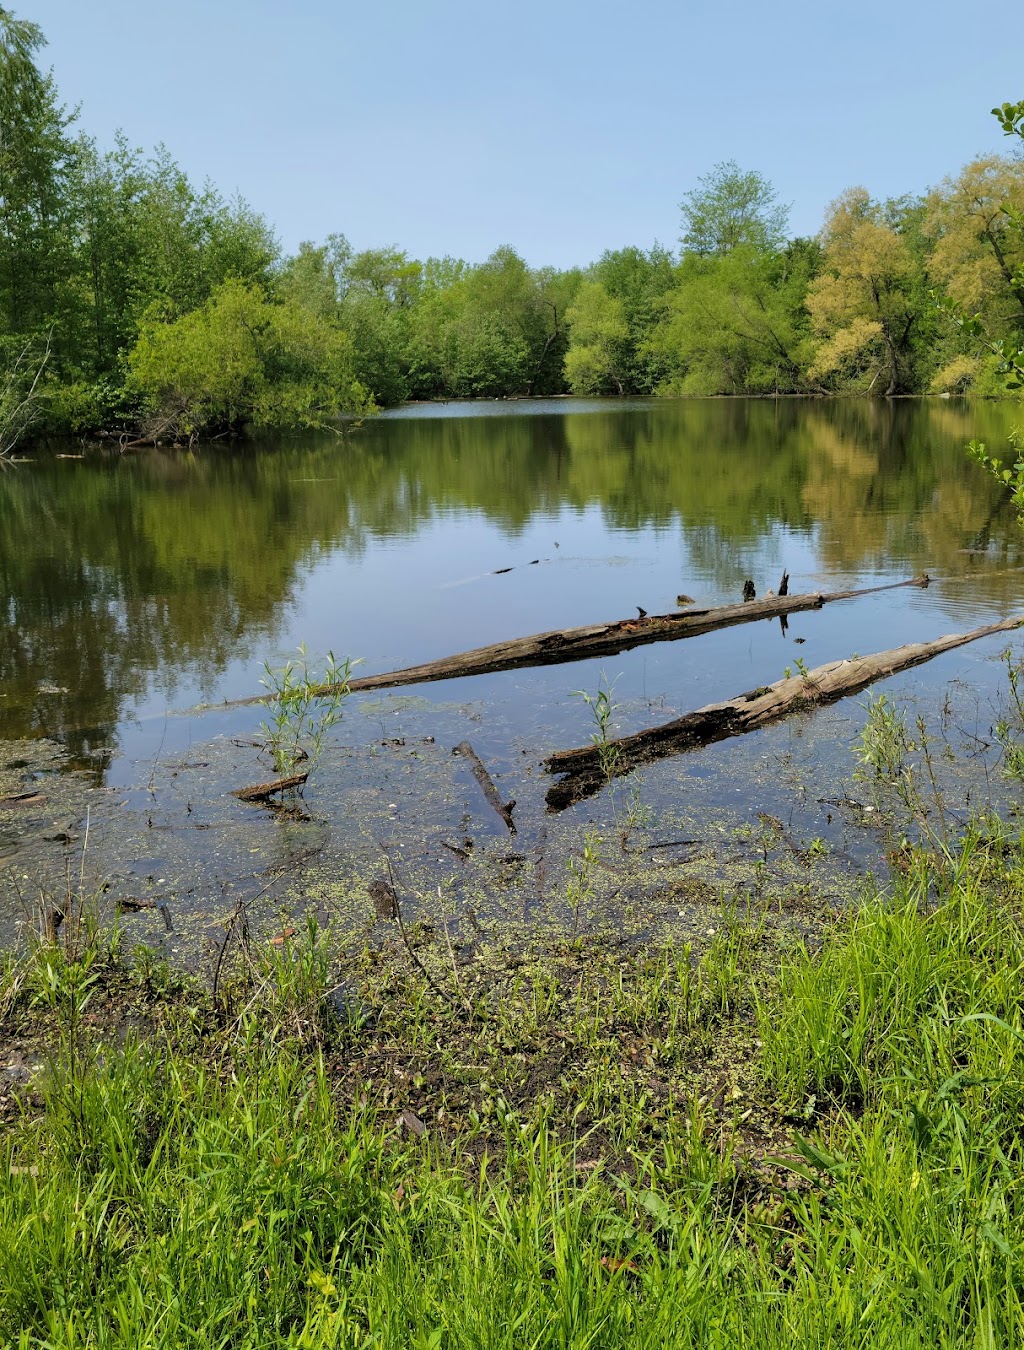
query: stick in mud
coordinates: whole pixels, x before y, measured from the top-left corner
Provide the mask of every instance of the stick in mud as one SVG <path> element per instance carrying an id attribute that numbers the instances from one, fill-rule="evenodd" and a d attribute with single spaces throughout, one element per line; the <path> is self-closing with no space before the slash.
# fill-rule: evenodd
<path id="1" fill-rule="evenodd" d="M 243 801 L 252 802 L 265 802 L 274 794 L 304 784 L 309 776 L 309 770 L 304 772 L 284 776 L 267 782 L 240 789 L 233 790 L 232 794 Z"/>
<path id="2" fill-rule="evenodd" d="M 504 822 L 513 836 L 518 832 L 512 815 L 516 803 L 515 799 L 503 804 L 488 771 L 468 741 L 463 741 L 455 746 L 452 753 L 459 755 L 468 761 L 473 774 L 482 790 L 488 803 Z"/>
<path id="3" fill-rule="evenodd" d="M 910 644 L 870 655 L 832 662 L 705 707 L 662 725 L 607 742 L 600 750 L 592 745 L 553 754 L 543 762 L 547 772 L 565 774 L 546 794 L 547 809 L 555 813 L 598 792 L 612 777 L 624 775 L 643 764 L 749 732 L 803 708 L 834 701 L 859 691 L 877 680 L 925 662 L 942 653 L 996 633 L 1010 631 L 1024 625 L 1024 619 L 1015 617 L 962 634 L 945 635 L 931 642 Z M 609 747 L 615 751 L 613 758 L 606 754 Z"/>

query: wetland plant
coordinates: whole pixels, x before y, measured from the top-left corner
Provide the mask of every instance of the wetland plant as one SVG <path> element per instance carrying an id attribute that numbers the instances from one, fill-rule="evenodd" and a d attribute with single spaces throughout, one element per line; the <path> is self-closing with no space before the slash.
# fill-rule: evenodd
<path id="1" fill-rule="evenodd" d="M 1001 655 L 1006 666 L 1011 700 L 1011 705 L 1006 715 L 997 719 L 993 727 L 993 732 L 1003 752 L 1004 769 L 1008 776 L 1017 779 L 1024 779 L 1024 686 L 1024 660 L 1014 660 L 1012 651 L 1008 648 Z"/>
<path id="2" fill-rule="evenodd" d="M 322 673 L 313 666 L 304 643 L 298 647 L 298 655 L 277 668 L 265 661 L 261 683 L 268 690 L 269 716 L 260 723 L 265 739 L 265 746 L 279 775 L 293 774 L 298 764 L 305 763 L 310 774 L 322 755 L 328 733 L 342 715 L 343 704 L 348 694 L 353 662 L 350 657 L 338 662 L 331 650 L 327 654 Z"/>
<path id="3" fill-rule="evenodd" d="M 568 866 L 570 875 L 566 890 L 567 899 L 572 915 L 572 937 L 574 941 L 578 936 L 581 915 L 594 898 L 594 872 L 600 861 L 600 850 L 601 838 L 595 831 L 587 831 L 584 836 L 582 856 L 570 858 Z"/>
<path id="4" fill-rule="evenodd" d="M 612 697 L 615 681 L 609 682 L 602 671 L 597 692 L 593 694 L 585 690 L 573 691 L 572 696 L 581 699 L 589 708 L 594 726 L 590 739 L 597 751 L 602 772 L 609 784 L 614 777 L 619 755 L 618 749 L 612 744 L 610 733 L 611 722 L 616 706 Z"/>

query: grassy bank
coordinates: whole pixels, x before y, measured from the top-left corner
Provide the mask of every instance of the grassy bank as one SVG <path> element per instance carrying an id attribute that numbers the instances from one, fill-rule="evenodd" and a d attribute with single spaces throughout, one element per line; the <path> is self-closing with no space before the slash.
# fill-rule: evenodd
<path id="1" fill-rule="evenodd" d="M 970 833 L 956 852 L 906 855 L 892 885 L 802 940 L 761 913 L 711 912 L 703 946 L 645 948 L 547 933 L 519 954 L 514 977 L 495 984 L 484 961 L 445 982 L 411 941 L 349 961 L 339 987 L 331 935 L 311 928 L 257 954 L 211 993 L 83 928 L 71 946 L 46 945 L 7 971 L 1 1010 L 8 1056 L 45 1063 L 4 1097 L 0 1171 L 0 1341 L 17 1346 L 1011 1346 L 1024 1335 L 1024 1250 L 1018 1201 L 1024 1076 L 1022 844 L 991 823 Z"/>

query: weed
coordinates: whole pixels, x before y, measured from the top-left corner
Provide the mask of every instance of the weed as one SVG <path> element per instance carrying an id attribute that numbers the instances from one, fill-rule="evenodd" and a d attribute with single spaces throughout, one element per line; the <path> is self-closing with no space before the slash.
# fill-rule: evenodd
<path id="1" fill-rule="evenodd" d="M 855 750 L 855 756 L 861 766 L 861 771 L 854 775 L 863 778 L 866 770 L 871 770 L 876 778 L 894 782 L 902 775 L 909 746 L 904 712 L 893 706 L 884 693 L 875 698 L 868 697 L 866 723 L 860 734 Z"/>
<path id="2" fill-rule="evenodd" d="M 1019 780 L 1024 778 L 1024 661 L 1015 660 L 1010 648 L 1001 653 L 1007 672 L 1011 703 L 1009 711 L 994 723 L 993 732 L 1003 752 L 1004 769 L 1008 776 Z"/>
<path id="3" fill-rule="evenodd" d="M 300 644 L 297 658 L 289 659 L 282 667 L 272 667 L 268 661 L 264 664 L 265 675 L 261 682 L 269 692 L 269 716 L 260 723 L 277 774 L 291 774 L 300 762 L 307 764 L 311 774 L 322 754 L 327 735 L 341 716 L 343 703 L 347 696 L 353 663 L 349 657 L 340 662 L 328 651 L 322 673 L 312 666 L 304 644 Z"/>
<path id="4" fill-rule="evenodd" d="M 571 857 L 568 864 L 570 875 L 566 891 L 566 896 L 572 917 L 572 939 L 577 939 L 581 916 L 594 898 L 594 872 L 599 863 L 601 838 L 595 831 L 585 832 L 582 855 Z"/>
<path id="5" fill-rule="evenodd" d="M 573 691 L 572 696 L 581 699 L 589 708 L 595 727 L 590 739 L 597 751 L 602 772 L 609 784 L 614 779 L 619 756 L 618 749 L 612 744 L 610 735 L 611 723 L 615 708 L 612 696 L 615 682 L 608 683 L 607 678 L 602 671 L 598 691 L 594 694 L 584 690 Z"/>

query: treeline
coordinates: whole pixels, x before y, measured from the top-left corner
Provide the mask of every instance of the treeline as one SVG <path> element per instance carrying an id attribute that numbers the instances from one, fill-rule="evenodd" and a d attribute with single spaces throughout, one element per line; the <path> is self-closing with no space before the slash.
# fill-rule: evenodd
<path id="1" fill-rule="evenodd" d="M 942 303 L 979 316 L 987 338 L 1019 343 L 1024 332 L 1024 233 L 1024 162 L 998 155 L 977 160 L 924 196 L 879 202 L 857 187 L 833 203 L 817 239 L 789 239 L 786 212 L 765 178 L 729 163 L 717 166 L 682 202 L 681 249 L 626 247 L 583 269 L 533 269 L 508 246 L 476 266 L 453 258 L 415 260 L 394 246 L 355 253 L 340 233 L 285 257 L 270 224 L 244 202 L 195 185 L 164 148 L 147 157 L 121 137 L 110 151 L 81 135 L 37 59 L 45 39 L 37 26 L 0 12 L 0 456 L 28 431 L 89 431 L 118 428 L 141 439 L 172 440 L 257 426 L 323 426 L 340 416 L 406 400 L 554 394 L 688 394 L 1000 392 L 999 357 L 943 312 Z"/>

